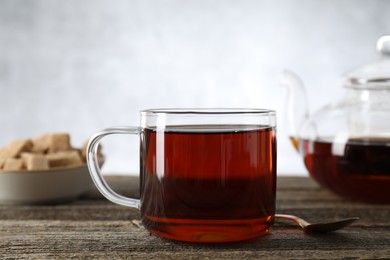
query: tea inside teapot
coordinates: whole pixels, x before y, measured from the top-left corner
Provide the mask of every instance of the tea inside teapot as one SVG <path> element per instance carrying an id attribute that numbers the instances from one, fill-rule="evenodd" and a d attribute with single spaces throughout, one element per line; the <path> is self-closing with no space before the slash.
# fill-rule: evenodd
<path id="1" fill-rule="evenodd" d="M 349 138 L 346 143 L 341 144 L 330 141 L 322 140 L 302 140 L 302 144 L 301 152 L 303 156 L 305 165 L 313 178 L 323 186 L 344 197 L 365 201 L 383 203 L 389 202 L 390 194 L 390 161 L 388 157 L 390 153 L 390 139 L 381 139 L 364 137 L 366 138 Z M 338 154 L 333 147 L 342 145 L 344 152 Z"/>
<path id="2" fill-rule="evenodd" d="M 390 203 L 390 61 L 390 35 L 379 38 L 377 45 L 382 58 L 379 61 L 362 66 L 346 74 L 344 84 L 347 90 L 346 94 L 342 100 L 334 102 L 322 108 L 313 115 L 309 116 L 305 90 L 301 80 L 294 73 L 286 71 L 284 75 L 283 84 L 289 88 L 288 116 L 290 131 L 290 139 L 303 158 L 304 163 L 312 178 L 324 187 L 346 198 L 375 203 Z"/>

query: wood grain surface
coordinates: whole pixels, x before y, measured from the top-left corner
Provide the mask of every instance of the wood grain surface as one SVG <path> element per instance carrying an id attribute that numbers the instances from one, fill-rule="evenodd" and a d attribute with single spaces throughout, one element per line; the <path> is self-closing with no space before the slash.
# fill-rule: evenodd
<path id="1" fill-rule="evenodd" d="M 307 177 L 278 177 L 277 213 L 295 214 L 314 222 L 326 219 L 332 220 L 350 216 L 357 216 L 362 219 L 343 230 L 324 235 L 308 235 L 303 233 L 300 228 L 289 222 L 276 222 L 270 234 L 251 240 L 237 243 L 217 244 L 191 244 L 172 241 L 151 235 L 141 226 L 138 210 L 116 205 L 104 199 L 95 188 L 78 200 L 71 203 L 56 205 L 16 206 L 0 205 L 0 259 L 81 259 L 222 259 L 366 259 L 390 259 L 390 205 L 373 205 L 343 200 L 319 187 Z M 128 196 L 138 197 L 138 177 L 108 176 L 107 180 L 118 193 Z"/>

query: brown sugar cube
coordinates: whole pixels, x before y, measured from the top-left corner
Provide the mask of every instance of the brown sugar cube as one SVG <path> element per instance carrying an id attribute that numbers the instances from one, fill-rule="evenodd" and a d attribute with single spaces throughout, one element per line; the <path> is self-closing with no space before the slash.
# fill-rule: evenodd
<path id="1" fill-rule="evenodd" d="M 65 133 L 53 133 L 55 134 L 50 134 L 48 138 L 49 138 L 49 148 L 48 152 L 51 153 L 57 152 L 60 151 L 66 151 L 70 149 L 71 147 L 70 142 L 70 138 L 69 134 Z"/>
<path id="2" fill-rule="evenodd" d="M 33 146 L 32 141 L 29 139 L 25 140 L 16 140 L 10 143 L 6 146 L 4 151 L 1 153 L 3 153 L 3 157 L 8 158 L 18 158 L 22 152 L 30 152 Z"/>
<path id="3" fill-rule="evenodd" d="M 82 148 L 78 149 L 80 148 L 73 148 L 74 150 L 78 152 L 81 159 L 83 163 L 86 163 L 86 156 L 85 158 L 84 152 Z"/>
<path id="4" fill-rule="evenodd" d="M 45 153 L 48 151 L 50 142 L 50 134 L 46 133 L 42 135 L 37 137 L 32 140 L 33 146 L 32 151 L 36 153 Z"/>
<path id="5" fill-rule="evenodd" d="M 6 159 L 1 157 L 0 158 L 0 169 L 2 169 L 5 163 Z"/>
<path id="6" fill-rule="evenodd" d="M 7 156 L 7 152 L 5 148 L 0 148 L 0 158 L 6 158 Z"/>
<path id="7" fill-rule="evenodd" d="M 57 153 L 53 153 L 49 154 L 46 155 L 46 159 L 48 160 L 50 169 L 51 168 L 54 167 L 58 167 L 65 166 L 66 164 L 66 159 L 64 155 L 62 153 L 58 152 Z"/>
<path id="8" fill-rule="evenodd" d="M 3 168 L 4 171 L 11 170 L 9 171 L 19 170 L 23 170 L 24 166 L 23 161 L 22 159 L 8 158 L 7 160 L 6 158 Z"/>
<path id="9" fill-rule="evenodd" d="M 81 153 L 82 159 L 85 163 L 86 161 L 87 155 L 87 151 L 88 141 L 84 143 L 81 149 Z"/>
<path id="10" fill-rule="evenodd" d="M 6 157 L 5 158 L 5 153 L 6 153 L 4 148 L 0 148 L 0 170 L 2 169 L 5 163 Z"/>
<path id="11" fill-rule="evenodd" d="M 89 141 L 86 141 L 83 145 L 81 149 L 81 155 L 84 162 L 86 162 L 87 158 L 87 149 Z M 102 147 L 102 146 L 100 143 L 98 146 L 97 157 L 98 155 L 98 160 L 101 161 L 103 160 Z"/>
<path id="12" fill-rule="evenodd" d="M 49 169 L 49 163 L 46 157 L 42 154 L 26 153 L 22 153 L 22 155 L 21 156 L 28 171 L 29 170 L 45 170 Z"/>
<path id="13" fill-rule="evenodd" d="M 67 151 L 62 153 L 66 154 L 67 160 L 67 166 L 78 166 L 83 164 L 83 162 L 80 154 L 79 151 L 75 150 L 71 150 L 73 151 Z"/>
<path id="14" fill-rule="evenodd" d="M 47 154 L 46 157 L 49 163 L 50 168 L 51 167 L 59 167 L 74 166 L 78 166 L 83 164 L 81 157 L 78 151 L 74 150 L 70 150 L 72 151 L 62 151 L 55 153 Z"/>

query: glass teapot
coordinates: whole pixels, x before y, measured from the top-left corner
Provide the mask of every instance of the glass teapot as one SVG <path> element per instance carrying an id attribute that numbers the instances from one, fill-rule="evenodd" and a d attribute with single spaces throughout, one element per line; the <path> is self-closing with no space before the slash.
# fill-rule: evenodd
<path id="1" fill-rule="evenodd" d="M 311 177 L 322 186 L 345 198 L 374 203 L 390 203 L 390 36 L 382 36 L 376 44 L 381 57 L 378 61 L 364 65 L 344 75 L 344 85 L 346 89 L 346 95 L 340 100 L 326 105 L 313 114 L 309 115 L 305 90 L 301 80 L 293 73 L 288 71 L 284 72 L 282 83 L 288 87 L 287 115 L 290 139 L 302 157 Z"/>

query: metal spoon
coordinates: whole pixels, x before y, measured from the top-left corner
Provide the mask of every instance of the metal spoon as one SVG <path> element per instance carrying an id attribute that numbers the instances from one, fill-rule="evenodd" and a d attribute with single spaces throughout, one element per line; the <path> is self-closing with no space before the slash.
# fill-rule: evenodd
<path id="1" fill-rule="evenodd" d="M 312 224 L 298 217 L 293 215 L 279 214 L 275 214 L 275 218 L 291 220 L 295 222 L 300 225 L 305 233 L 309 233 L 313 234 L 318 233 L 323 233 L 332 232 L 343 228 L 358 220 L 360 219 L 357 217 L 348 218 L 335 221 L 329 222 L 316 223 Z"/>

